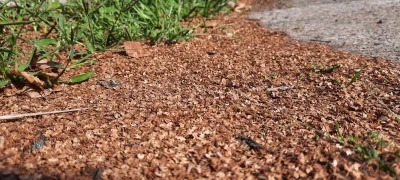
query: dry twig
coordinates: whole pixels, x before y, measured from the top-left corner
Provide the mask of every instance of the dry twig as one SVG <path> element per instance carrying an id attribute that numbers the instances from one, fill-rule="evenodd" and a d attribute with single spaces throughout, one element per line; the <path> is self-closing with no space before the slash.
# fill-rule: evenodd
<path id="1" fill-rule="evenodd" d="M 22 114 L 10 115 L 0 116 L 0 120 L 10 120 L 21 119 L 27 117 L 37 116 L 51 114 L 65 113 L 70 112 L 83 111 L 89 109 L 87 108 L 77 108 L 79 109 L 62 110 L 56 111 L 44 112 L 32 113 Z"/>
<path id="2" fill-rule="evenodd" d="M 273 88 L 268 88 L 267 90 L 268 92 L 282 90 L 286 90 L 290 88 L 292 88 L 292 86 L 281 86 Z"/>

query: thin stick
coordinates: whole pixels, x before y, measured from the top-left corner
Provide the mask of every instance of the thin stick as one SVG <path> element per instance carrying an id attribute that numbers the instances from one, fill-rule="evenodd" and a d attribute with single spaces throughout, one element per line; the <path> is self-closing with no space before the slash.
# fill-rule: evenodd
<path id="1" fill-rule="evenodd" d="M 268 92 L 281 90 L 285 90 L 290 88 L 293 86 L 279 86 L 281 87 L 269 88 L 267 90 Z"/>
<path id="2" fill-rule="evenodd" d="M 44 112 L 32 113 L 22 114 L 10 115 L 0 116 L 0 120 L 10 120 L 19 119 L 27 117 L 37 116 L 51 114 L 65 113 L 70 112 L 83 111 L 89 109 L 87 108 L 77 108 L 79 109 L 62 110 L 56 111 Z"/>
<path id="3" fill-rule="evenodd" d="M 221 37 L 232 38 L 232 36 L 221 34 L 211 34 L 205 33 L 207 34 L 194 34 L 194 36 L 209 36 L 207 35 L 212 36 L 217 36 Z"/>

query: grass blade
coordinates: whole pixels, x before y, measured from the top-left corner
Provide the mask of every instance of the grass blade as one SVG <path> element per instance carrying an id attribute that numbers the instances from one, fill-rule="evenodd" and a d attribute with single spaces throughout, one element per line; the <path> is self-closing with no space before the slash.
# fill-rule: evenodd
<path id="1" fill-rule="evenodd" d="M 357 71 L 356 72 L 352 78 L 352 79 L 346 86 L 346 88 L 353 84 L 359 77 L 361 72 L 361 70 Z"/>
<path id="2" fill-rule="evenodd" d="M 0 22 L 0 26 L 14 25 L 18 25 L 29 24 L 34 22 L 36 21 L 22 21 L 18 22 Z"/>
<path id="3" fill-rule="evenodd" d="M 7 85 L 9 82 L 9 81 L 4 80 L 0 80 L 0 88 Z"/>
<path id="4" fill-rule="evenodd" d="M 62 82 L 77 83 L 79 83 L 87 80 L 92 76 L 93 76 L 95 72 L 93 71 L 92 71 L 79 75 L 73 77 L 69 80 L 65 81 L 60 81 Z"/>

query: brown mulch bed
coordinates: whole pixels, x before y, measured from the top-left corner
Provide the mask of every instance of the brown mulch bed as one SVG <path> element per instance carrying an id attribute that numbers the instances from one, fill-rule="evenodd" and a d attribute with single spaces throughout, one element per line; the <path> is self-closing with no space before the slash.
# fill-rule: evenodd
<path id="1" fill-rule="evenodd" d="M 122 53 L 110 52 L 96 55 L 98 63 L 81 71 L 96 69 L 96 75 L 88 81 L 77 85 L 58 85 L 56 90 L 44 98 L 32 99 L 22 96 L 7 97 L 4 92 L 0 94 L 1 115 L 88 107 L 89 111 L 41 116 L 10 122 L 3 121 L 0 126 L 0 178 L 21 179 L 101 179 L 150 178 L 193 179 L 206 178 L 235 179 L 253 178 L 264 179 L 323 178 L 336 179 L 376 177 L 391 179 L 390 174 L 378 169 L 375 162 L 363 160 L 351 144 L 341 144 L 335 124 L 339 127 L 345 137 L 355 134 L 367 135 L 369 131 L 376 131 L 396 148 L 400 142 L 400 125 L 394 114 L 400 114 L 400 71 L 398 66 L 382 59 L 375 59 L 333 50 L 326 46 L 317 44 L 302 44 L 282 34 L 264 29 L 253 22 L 244 22 L 242 17 L 230 15 L 217 27 L 208 30 L 207 34 L 184 43 L 146 47 L 151 56 L 140 58 L 131 58 Z M 395 151 L 383 152 L 382 161 L 389 162 L 396 173 L 400 174 L 400 163 Z M 97 82 L 105 78 L 115 78 L 121 83 L 118 88 L 106 88 Z M 346 87 L 357 72 L 361 73 L 355 82 Z M 340 68 L 334 70 L 330 67 L 341 64 Z"/>

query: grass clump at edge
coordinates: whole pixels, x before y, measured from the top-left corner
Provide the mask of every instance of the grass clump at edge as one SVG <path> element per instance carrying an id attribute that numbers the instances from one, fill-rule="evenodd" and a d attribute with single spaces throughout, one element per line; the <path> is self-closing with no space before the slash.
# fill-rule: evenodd
<path id="1" fill-rule="evenodd" d="M 59 2 L 31 0 L 15 4 L 14 1 L 7 1 L 0 5 L 0 58 L 0 88 L 15 82 L 23 81 L 25 79 L 14 75 L 10 69 L 16 69 L 22 72 L 27 72 L 31 75 L 39 77 L 47 82 L 47 88 L 58 82 L 78 83 L 86 80 L 95 73 L 91 71 L 74 77 L 69 80 L 60 81 L 59 79 L 65 72 L 68 67 L 76 68 L 85 65 L 92 64 L 96 61 L 90 60 L 90 55 L 98 51 L 104 51 L 115 46 L 124 41 L 137 40 L 146 40 L 152 43 L 184 41 L 193 37 L 194 28 L 182 26 L 182 21 L 191 22 L 195 18 L 206 18 L 224 11 L 229 11 L 225 0 L 104 0 L 70 0 L 63 4 Z M 67 54 L 67 61 L 57 67 L 61 69 L 56 77 L 50 77 L 33 66 L 34 63 L 43 59 L 49 59 L 57 62 L 59 53 Z M 33 31 L 41 38 L 27 38 L 26 32 Z M 19 43 L 31 44 L 32 49 L 28 50 L 20 48 Z M 85 48 L 77 50 L 77 45 Z M 13 6 L 6 5 L 13 2 Z"/>

